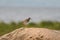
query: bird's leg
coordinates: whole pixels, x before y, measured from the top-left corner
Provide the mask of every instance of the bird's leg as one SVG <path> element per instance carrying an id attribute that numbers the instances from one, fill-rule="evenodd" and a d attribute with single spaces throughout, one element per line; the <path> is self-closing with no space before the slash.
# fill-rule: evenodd
<path id="1" fill-rule="evenodd" d="M 27 28 L 27 25 L 24 25 L 24 28 Z"/>

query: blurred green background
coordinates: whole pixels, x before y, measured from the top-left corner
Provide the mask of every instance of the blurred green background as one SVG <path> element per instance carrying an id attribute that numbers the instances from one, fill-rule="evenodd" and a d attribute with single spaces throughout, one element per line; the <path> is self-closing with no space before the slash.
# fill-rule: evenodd
<path id="1" fill-rule="evenodd" d="M 32 27 L 37 28 L 47 28 L 56 30 L 60 30 L 60 22 L 56 21 L 52 22 L 54 21 L 42 21 L 37 23 L 35 22 L 30 22 L 27 26 L 28 28 Z M 0 21 L 0 36 L 4 34 L 8 33 L 18 28 L 24 27 L 25 26 L 21 23 L 23 22 L 19 22 L 17 23 L 13 21 L 8 23 L 6 23 L 2 21 L 1 23 Z"/>

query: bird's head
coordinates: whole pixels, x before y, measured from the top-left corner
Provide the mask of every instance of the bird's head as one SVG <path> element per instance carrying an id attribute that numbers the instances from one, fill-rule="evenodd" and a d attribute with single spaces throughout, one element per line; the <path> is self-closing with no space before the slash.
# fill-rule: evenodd
<path id="1" fill-rule="evenodd" d="M 30 17 L 27 19 L 32 19 Z"/>

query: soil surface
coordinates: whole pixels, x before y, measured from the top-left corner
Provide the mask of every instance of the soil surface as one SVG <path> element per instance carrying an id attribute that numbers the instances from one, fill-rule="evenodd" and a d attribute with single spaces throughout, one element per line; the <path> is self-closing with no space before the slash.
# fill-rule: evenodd
<path id="1" fill-rule="evenodd" d="M 46 28 L 21 28 L 17 29 L 11 32 L 4 35 L 0 37 L 0 40 L 60 40 L 60 31 L 48 29 Z"/>

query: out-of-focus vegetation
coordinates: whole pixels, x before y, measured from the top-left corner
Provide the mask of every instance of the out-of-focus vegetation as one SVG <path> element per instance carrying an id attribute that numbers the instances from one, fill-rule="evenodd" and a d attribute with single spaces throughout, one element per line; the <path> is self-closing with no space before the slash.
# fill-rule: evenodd
<path id="1" fill-rule="evenodd" d="M 55 20 L 55 22 L 49 21 L 42 21 L 38 23 L 31 22 L 26 26 L 29 27 L 34 27 L 43 28 L 47 28 L 51 29 L 60 30 L 60 22 L 56 22 Z M 24 27 L 25 26 L 21 23 L 23 22 L 17 22 L 19 23 L 13 22 L 8 23 L 2 22 L 0 22 L 0 36 L 9 32 L 14 30 L 18 28 Z"/>

